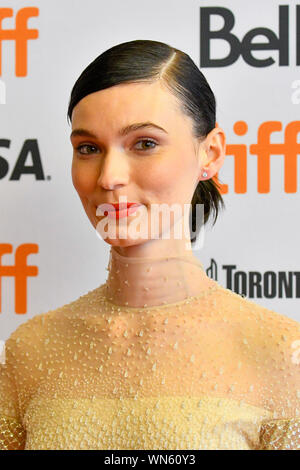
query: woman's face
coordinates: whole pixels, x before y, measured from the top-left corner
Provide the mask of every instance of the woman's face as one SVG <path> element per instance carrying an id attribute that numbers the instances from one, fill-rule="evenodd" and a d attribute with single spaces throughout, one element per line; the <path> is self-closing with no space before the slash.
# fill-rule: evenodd
<path id="1" fill-rule="evenodd" d="M 183 114 L 174 95 L 163 87 L 159 81 L 151 84 L 143 83 L 121 84 L 86 96 L 74 107 L 72 115 L 72 129 L 74 133 L 71 139 L 73 147 L 72 176 L 73 184 L 82 202 L 84 208 L 94 228 L 103 232 L 103 222 L 115 223 L 116 232 L 114 236 L 104 238 L 110 245 L 127 246 L 137 244 L 151 238 L 151 213 L 153 204 L 179 204 L 183 211 L 184 204 L 190 204 L 195 188 L 201 177 L 201 169 L 203 162 L 203 153 L 199 152 L 199 142 L 192 136 L 192 120 Z M 141 210 L 122 218 L 114 220 L 107 218 L 107 213 L 96 214 L 98 206 L 105 203 L 119 203 L 121 195 L 126 197 L 126 202 L 142 204 Z M 120 236 L 121 228 L 132 223 L 137 216 L 147 229 L 139 238 L 128 235 L 125 239 Z M 159 233 L 162 233 L 162 221 L 160 216 Z M 141 123 L 153 123 L 148 126 L 136 125 Z"/>

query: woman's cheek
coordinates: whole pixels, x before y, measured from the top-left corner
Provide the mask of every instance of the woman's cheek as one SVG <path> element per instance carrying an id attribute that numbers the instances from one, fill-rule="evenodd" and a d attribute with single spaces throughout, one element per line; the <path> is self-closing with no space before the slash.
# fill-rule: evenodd
<path id="1" fill-rule="evenodd" d="M 178 177 L 178 173 L 176 174 L 176 165 L 174 165 L 174 159 L 164 158 L 158 158 L 157 161 L 153 162 L 149 165 L 145 166 L 140 173 L 140 175 L 145 186 L 147 186 L 149 189 L 163 191 L 163 188 L 174 186 L 174 178 Z"/>
<path id="2" fill-rule="evenodd" d="M 94 169 L 91 168 L 90 165 L 83 165 L 78 162 L 72 162 L 72 181 L 74 186 L 78 193 L 82 195 L 86 195 L 93 191 L 95 186 L 97 183 L 97 176 L 95 173 Z"/>
<path id="3" fill-rule="evenodd" d="M 188 166 L 183 160 L 181 155 L 172 161 L 173 164 L 167 166 L 155 174 L 152 174 L 152 189 L 156 194 L 158 199 L 160 199 L 165 202 L 182 204 L 185 203 L 190 203 L 194 191 L 194 187 L 192 187 L 191 183 L 195 178 L 196 170 L 192 165 Z"/>

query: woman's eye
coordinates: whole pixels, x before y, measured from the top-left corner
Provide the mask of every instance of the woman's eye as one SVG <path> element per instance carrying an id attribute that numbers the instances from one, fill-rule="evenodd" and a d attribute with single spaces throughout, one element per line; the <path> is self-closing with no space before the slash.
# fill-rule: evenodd
<path id="1" fill-rule="evenodd" d="M 154 141 L 149 139 L 140 139 L 134 147 L 138 150 L 145 151 L 154 149 L 158 144 Z M 76 147 L 76 151 L 81 155 L 89 155 L 97 152 L 98 148 L 93 145 L 89 144 L 83 144 Z M 138 149 L 137 144 L 143 144 Z"/>
<path id="2" fill-rule="evenodd" d="M 96 149 L 96 147 L 92 145 L 86 144 L 84 144 L 79 146 L 76 149 L 78 152 L 79 153 L 83 155 L 87 155 L 91 153 L 95 153 L 94 151 L 88 152 L 87 151 L 83 152 L 80 150 L 84 148 Z"/>
<path id="3" fill-rule="evenodd" d="M 154 141 L 149 139 L 144 139 L 137 142 L 139 143 L 146 144 L 144 148 L 138 148 L 138 150 L 151 150 L 155 148 L 158 144 Z M 153 146 L 147 144 L 154 144 Z"/>

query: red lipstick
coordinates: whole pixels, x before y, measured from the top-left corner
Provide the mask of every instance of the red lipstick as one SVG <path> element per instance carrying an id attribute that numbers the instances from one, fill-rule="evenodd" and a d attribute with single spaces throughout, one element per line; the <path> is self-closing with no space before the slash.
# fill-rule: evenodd
<path id="1" fill-rule="evenodd" d="M 115 217 L 117 219 L 121 218 L 126 217 L 134 213 L 141 204 L 135 203 L 111 203 L 107 204 L 102 204 L 101 207 L 104 212 L 105 217 L 107 214 L 108 218 L 113 218 Z"/>

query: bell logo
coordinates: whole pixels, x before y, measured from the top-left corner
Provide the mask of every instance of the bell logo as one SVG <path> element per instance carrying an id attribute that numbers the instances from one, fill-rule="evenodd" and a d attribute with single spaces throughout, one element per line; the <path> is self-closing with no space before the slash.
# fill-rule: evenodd
<path id="1" fill-rule="evenodd" d="M 27 277 L 32 276 L 37 276 L 38 272 L 38 267 L 36 266 L 26 264 L 27 256 L 34 253 L 38 253 L 38 245 L 29 243 L 18 246 L 15 252 L 15 261 L 14 265 L 2 265 L 2 255 L 14 252 L 12 244 L 6 244 L 2 243 L 0 246 L 0 314 L 1 312 L 1 306 L 2 284 L 1 282 L 2 278 L 7 276 L 14 277 L 15 281 L 15 313 L 19 314 L 23 314 L 27 313 Z"/>
<path id="2" fill-rule="evenodd" d="M 241 56 L 247 64 L 253 67 L 267 67 L 272 65 L 276 62 L 271 56 L 263 59 L 259 59 L 253 56 L 253 52 L 260 51 L 278 51 L 279 61 L 279 66 L 289 66 L 289 5 L 279 5 L 278 33 L 276 33 L 269 28 L 263 27 L 257 27 L 248 31 L 241 40 L 232 32 L 235 22 L 235 18 L 233 13 L 230 9 L 222 7 L 200 7 L 200 67 L 224 67 L 232 65 Z M 218 59 L 211 59 L 211 43 L 214 39 L 223 42 L 228 45 L 230 50 L 228 55 Z M 300 44 L 299 40 L 300 28 L 300 5 L 296 5 L 296 34 L 295 32 L 296 65 L 300 65 Z M 217 30 L 211 29 L 211 18 L 215 16 L 221 17 L 223 23 L 222 28 Z M 257 40 L 263 35 L 267 40 L 261 43 Z"/>
<path id="3" fill-rule="evenodd" d="M 30 17 L 35 17 L 39 15 L 39 9 L 35 7 L 26 7 L 19 10 L 16 15 L 15 24 L 15 29 L 2 29 L 2 19 L 13 16 L 13 8 L 0 8 L 0 77 L 2 74 L 2 42 L 6 40 L 15 40 L 15 75 L 18 77 L 23 77 L 27 76 L 27 41 L 31 39 L 38 39 L 38 29 L 28 29 L 27 22 Z"/>

